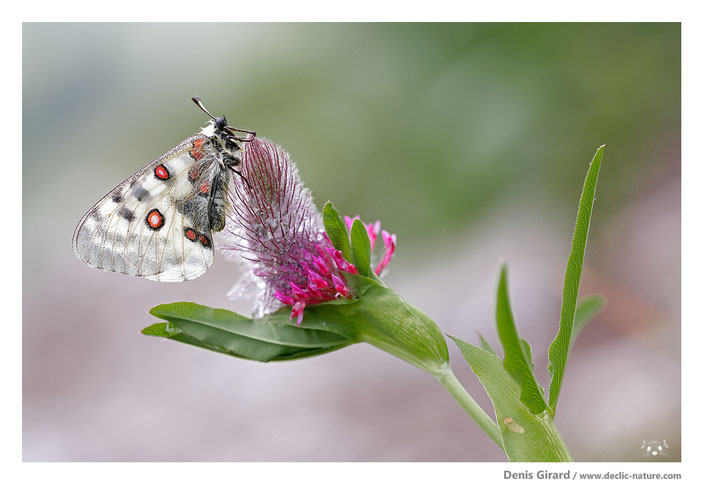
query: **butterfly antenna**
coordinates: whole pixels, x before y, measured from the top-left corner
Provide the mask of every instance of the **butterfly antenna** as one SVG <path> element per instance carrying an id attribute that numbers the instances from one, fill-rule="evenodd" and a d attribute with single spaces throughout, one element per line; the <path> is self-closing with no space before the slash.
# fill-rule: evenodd
<path id="1" fill-rule="evenodd" d="M 196 96 L 192 98 L 192 101 L 203 111 L 209 116 L 213 119 L 216 119 L 204 106 L 200 97 Z"/>

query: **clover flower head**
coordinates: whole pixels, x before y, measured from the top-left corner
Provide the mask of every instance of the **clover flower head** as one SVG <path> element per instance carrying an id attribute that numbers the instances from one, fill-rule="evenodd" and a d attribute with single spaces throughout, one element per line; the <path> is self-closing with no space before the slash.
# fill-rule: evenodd
<path id="1" fill-rule="evenodd" d="M 243 280 L 233 288 L 231 295 L 242 294 L 254 286 L 260 294 L 254 313 L 259 316 L 276 310 L 283 305 L 291 306 L 291 318 L 296 317 L 299 326 L 306 306 L 342 298 L 356 298 L 345 277 L 345 273 L 357 274 L 358 270 L 333 245 L 325 232 L 321 215 L 315 206 L 309 190 L 305 188 L 289 155 L 279 146 L 262 137 L 245 144 L 240 170 L 244 181 L 237 177 L 233 180 L 229 196 L 231 208 L 221 240 L 221 248 L 227 256 L 236 255 L 245 261 L 248 271 Z M 395 250 L 396 236 L 381 230 L 380 221 L 365 225 L 373 249 L 376 240 L 381 234 L 384 244 L 384 253 L 375 271 L 379 275 L 388 264 Z M 358 216 L 353 219 L 344 217 L 349 228 Z"/>

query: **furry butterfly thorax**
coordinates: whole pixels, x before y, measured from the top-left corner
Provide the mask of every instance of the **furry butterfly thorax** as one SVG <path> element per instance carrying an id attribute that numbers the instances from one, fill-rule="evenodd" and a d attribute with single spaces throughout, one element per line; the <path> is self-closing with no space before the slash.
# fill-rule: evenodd
<path id="1" fill-rule="evenodd" d="M 249 185 L 237 168 L 242 162 L 241 157 L 245 143 L 252 141 L 257 133 L 228 126 L 225 117 L 214 117 L 207 111 L 198 97 L 192 99 L 211 119 L 199 133 L 185 140 L 118 185 L 92 207 L 79 222 L 73 234 L 73 249 L 78 258 L 94 268 L 169 282 L 191 280 L 203 274 L 212 263 L 214 254 L 212 235 L 224 228 L 228 209 L 228 193 L 234 174 L 239 175 L 240 182 Z"/>

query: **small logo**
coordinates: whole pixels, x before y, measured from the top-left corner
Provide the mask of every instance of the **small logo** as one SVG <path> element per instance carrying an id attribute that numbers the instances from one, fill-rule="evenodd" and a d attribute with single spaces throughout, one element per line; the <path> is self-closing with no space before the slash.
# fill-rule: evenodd
<path id="1" fill-rule="evenodd" d="M 640 447 L 644 455 L 649 457 L 666 456 L 669 454 L 665 451 L 670 447 L 664 439 L 662 440 L 653 440 L 649 441 L 643 440 L 641 447 Z"/>

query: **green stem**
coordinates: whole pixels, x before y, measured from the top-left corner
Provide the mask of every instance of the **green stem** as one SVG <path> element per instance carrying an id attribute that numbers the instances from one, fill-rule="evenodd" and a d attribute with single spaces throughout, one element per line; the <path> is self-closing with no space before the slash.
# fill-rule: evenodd
<path id="1" fill-rule="evenodd" d="M 572 462 L 573 460 L 569 451 L 553 420 L 551 416 L 545 416 L 543 420 L 544 424 L 543 428 L 544 434 L 540 443 L 538 444 L 541 451 L 537 456 L 541 458 L 531 461 L 541 461 Z"/>
<path id="2" fill-rule="evenodd" d="M 482 429 L 503 451 L 504 449 L 499 427 L 474 400 L 456 378 L 449 365 L 444 365 L 440 372 L 434 374 L 438 380 L 463 408 L 467 413 Z"/>

